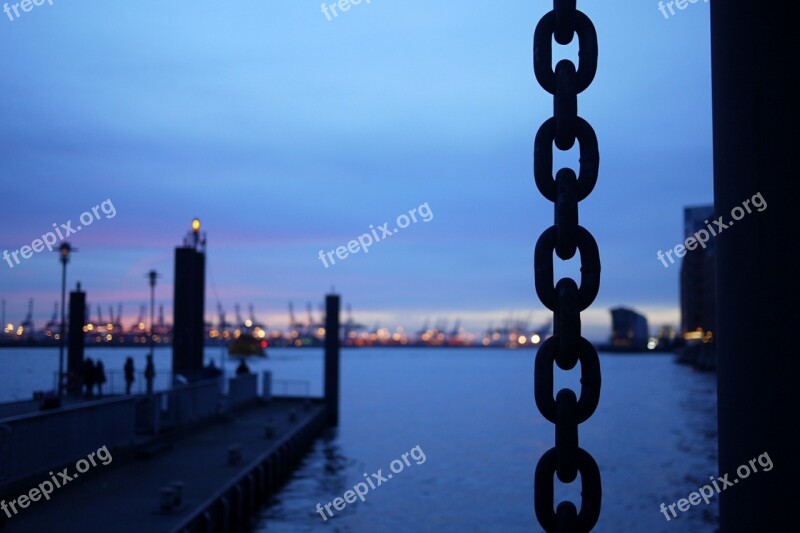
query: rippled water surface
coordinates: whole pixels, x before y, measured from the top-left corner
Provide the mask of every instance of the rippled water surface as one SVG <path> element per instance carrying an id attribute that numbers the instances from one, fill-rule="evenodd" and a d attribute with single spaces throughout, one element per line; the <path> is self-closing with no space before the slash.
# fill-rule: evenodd
<path id="1" fill-rule="evenodd" d="M 533 471 L 540 455 L 553 445 L 553 426 L 540 416 L 533 401 L 533 351 L 461 349 L 429 350 L 345 350 L 342 363 L 341 426 L 319 441 L 292 481 L 263 513 L 256 531 L 540 531 L 533 512 Z M 716 530 L 717 502 L 693 508 L 668 523 L 658 508 L 687 496 L 707 482 L 708 476 L 716 473 L 715 378 L 675 364 L 671 355 L 601 355 L 603 386 L 598 412 L 580 428 L 581 445 L 593 455 L 600 466 L 604 493 L 601 518 L 595 531 L 622 532 L 711 532 Z M 423 465 L 414 463 L 380 486 L 324 522 L 315 509 L 317 503 L 326 504 L 363 480 L 363 473 L 389 472 L 389 463 L 418 444 L 427 456 Z M 556 375 L 557 388 L 578 383 L 559 371 Z M 556 485 L 557 496 L 578 498 L 578 491 Z M 309 358 L 291 351 L 287 357 Z"/>

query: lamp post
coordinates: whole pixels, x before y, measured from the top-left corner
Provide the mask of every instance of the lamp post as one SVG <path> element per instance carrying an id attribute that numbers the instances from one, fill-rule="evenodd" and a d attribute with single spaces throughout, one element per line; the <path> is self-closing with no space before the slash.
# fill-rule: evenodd
<path id="1" fill-rule="evenodd" d="M 64 374 L 63 370 L 64 362 L 65 326 L 65 305 L 66 283 L 66 268 L 69 261 L 70 253 L 78 250 L 72 248 L 70 244 L 63 241 L 58 250 L 62 267 L 61 311 L 61 317 L 59 343 L 59 367 L 57 392 L 59 399 L 62 395 L 63 391 L 63 380 Z"/>
<path id="2" fill-rule="evenodd" d="M 156 280 L 159 276 L 156 270 L 152 270 L 148 272 L 147 276 L 149 279 L 149 283 L 151 291 L 150 314 L 150 344 L 150 355 L 154 356 L 154 341 L 153 337 L 154 329 L 154 293 L 156 284 Z"/>

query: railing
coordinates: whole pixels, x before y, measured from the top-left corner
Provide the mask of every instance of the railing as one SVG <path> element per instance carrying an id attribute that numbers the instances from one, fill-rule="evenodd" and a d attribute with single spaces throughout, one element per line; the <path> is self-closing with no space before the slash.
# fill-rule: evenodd
<path id="1" fill-rule="evenodd" d="M 100 400 L 67 407 L 6 418 L 0 421 L 0 482 L 8 482 L 64 465 L 101 447 L 129 446 L 133 443 L 135 432 L 133 421 L 135 414 L 135 399 L 131 397 Z"/>
<path id="2" fill-rule="evenodd" d="M 284 380 L 272 380 L 272 388 L 271 392 L 273 397 L 281 397 L 310 398 L 310 383 L 308 380 L 290 379 Z"/>
<path id="3" fill-rule="evenodd" d="M 213 417 L 223 410 L 223 381 L 222 376 L 188 384 L 179 384 L 150 395 L 141 394 L 88 401 L 65 407 L 10 417 L 0 420 L 0 484 L 10 482 L 64 465 L 101 447 L 126 447 L 132 445 L 137 431 L 157 435 L 166 429 L 196 423 Z M 237 407 L 257 398 L 258 373 L 229 379 L 228 407 Z M 299 385 L 304 397 L 308 397 L 308 383 L 300 380 L 286 380 L 280 383 L 286 396 L 291 388 Z M 171 372 L 162 372 L 162 376 L 171 376 Z"/>
<path id="4" fill-rule="evenodd" d="M 268 390 L 266 395 L 262 389 L 261 394 L 267 398 L 275 396 L 280 397 L 310 398 L 310 384 L 309 380 L 291 379 L 277 380 L 271 379 L 271 372 L 265 371 L 254 374 L 256 386 L 258 392 L 258 375 L 263 375 L 269 384 L 262 383 L 262 388 Z M 102 396 L 118 396 L 127 394 L 127 385 L 123 371 L 112 370 L 106 372 L 107 381 L 102 388 Z M 170 370 L 156 370 L 153 387 L 154 392 L 170 391 L 173 386 L 175 374 Z M 130 393 L 136 395 L 142 395 L 147 392 L 146 381 L 143 370 L 135 372 L 135 378 Z M 223 392 L 231 395 L 230 385 L 241 376 L 234 376 L 223 382 Z M 230 401 L 231 405 L 239 404 L 236 398 L 240 391 L 233 391 L 234 398 Z M 58 373 L 54 371 L 53 376 L 54 391 L 57 384 Z M 247 381 L 246 390 L 249 397 L 252 385 Z M 81 390 L 82 397 L 86 395 L 85 386 Z M 97 398 L 97 386 L 93 390 L 93 395 Z"/>
<path id="5" fill-rule="evenodd" d="M 125 378 L 124 371 L 118 370 L 105 370 L 106 382 L 102 387 L 102 391 L 103 395 L 122 395 L 127 393 L 127 384 Z M 153 380 L 153 389 L 156 391 L 169 389 L 173 382 L 174 375 L 172 370 L 156 370 Z M 147 381 L 144 375 L 144 370 L 139 370 L 134 372 L 134 379 L 131 389 L 131 394 L 144 394 L 147 390 Z M 53 372 L 53 390 L 57 390 L 58 372 Z M 97 387 L 95 384 L 93 394 L 97 395 Z M 85 388 L 81 382 L 82 390 L 82 394 L 85 394 Z"/>
<path id="6" fill-rule="evenodd" d="M 137 430 L 158 434 L 164 429 L 200 421 L 216 415 L 220 410 L 222 382 L 221 378 L 207 380 L 184 385 L 176 385 L 170 390 L 158 392 L 151 396 L 144 397 L 139 400 L 140 409 L 137 415 Z"/>

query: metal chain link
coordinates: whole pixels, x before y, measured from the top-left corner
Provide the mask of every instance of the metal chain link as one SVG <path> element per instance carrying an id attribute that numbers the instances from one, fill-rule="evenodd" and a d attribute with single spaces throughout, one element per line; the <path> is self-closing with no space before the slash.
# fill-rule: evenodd
<path id="1" fill-rule="evenodd" d="M 541 86 L 554 97 L 554 116 L 543 123 L 536 135 L 534 146 L 534 174 L 537 187 L 543 196 L 554 203 L 554 225 L 544 231 L 537 242 L 534 257 L 535 285 L 537 294 L 544 305 L 554 313 L 554 335 L 543 343 L 536 356 L 534 377 L 536 404 L 543 416 L 555 426 L 555 445 L 542 456 L 537 464 L 534 483 L 535 511 L 540 524 L 548 532 L 576 533 L 591 531 L 599 518 L 602 495 L 599 469 L 593 457 L 579 446 L 578 426 L 593 414 L 599 402 L 601 378 L 598 354 L 590 342 L 581 336 L 580 312 L 588 308 L 597 296 L 600 280 L 600 262 L 597 244 L 590 232 L 578 224 L 578 204 L 592 192 L 598 178 L 599 152 L 597 139 L 592 126 L 577 114 L 577 96 L 591 84 L 596 73 L 598 52 L 596 31 L 590 19 L 576 8 L 576 0 L 554 0 L 554 8 L 539 21 L 534 34 L 534 73 Z M 563 389 L 554 397 L 553 383 L 554 363 L 564 370 L 572 370 L 579 361 L 581 365 L 581 389 L 579 398 L 573 390 Z M 579 514 L 575 504 L 567 501 L 554 505 L 554 475 L 563 483 L 573 483 L 579 472 L 581 476 L 582 499 Z M 581 272 L 580 287 L 572 278 L 563 278 L 554 285 L 554 252 L 561 260 L 570 260 L 577 252 L 580 256 Z M 570 168 L 562 168 L 553 176 L 553 149 L 570 150 L 578 140 L 580 160 L 578 175 Z M 562 46 L 570 43 L 575 34 L 579 42 L 579 66 L 563 59 L 552 69 L 552 39 Z"/>

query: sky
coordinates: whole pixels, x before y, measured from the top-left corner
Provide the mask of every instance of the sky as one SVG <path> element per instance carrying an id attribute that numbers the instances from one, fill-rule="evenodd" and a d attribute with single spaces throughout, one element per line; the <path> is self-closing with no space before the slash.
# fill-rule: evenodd
<path id="1" fill-rule="evenodd" d="M 552 115 L 552 97 L 537 84 L 532 69 L 532 36 L 536 23 L 553 5 L 547 1 L 460 2 L 438 0 L 366 0 L 328 20 L 318 1 L 239 0 L 222 3 L 203 0 L 78 2 L 55 0 L 16 16 L 0 13 L 0 192 L 0 250 L 14 251 L 69 220 L 76 228 L 81 214 L 106 201 L 113 218 L 103 212 L 67 240 L 77 249 L 68 266 L 68 286 L 80 281 L 92 308 L 124 305 L 125 321 L 133 321 L 150 296 L 145 273 L 154 268 L 162 274 L 155 297 L 171 316 L 174 247 L 180 245 L 193 217 L 199 217 L 208 240 L 207 318 L 215 320 L 218 301 L 231 317 L 235 303 L 254 305 L 257 317 L 271 326 L 286 327 L 289 300 L 303 317 L 307 301 L 316 309 L 332 287 L 361 323 L 418 329 L 426 319 L 456 321 L 477 331 L 512 317 L 545 323 L 550 314 L 537 299 L 533 284 L 533 248 L 541 232 L 553 223 L 553 207 L 536 189 L 532 174 L 533 139 L 540 124 Z M 592 124 L 600 141 L 600 175 L 594 192 L 580 204 L 580 222 L 596 236 L 602 260 L 601 289 L 593 306 L 582 314 L 584 335 L 593 340 L 609 336 L 609 307 L 627 305 L 647 314 L 651 327 L 679 321 L 679 266 L 664 267 L 655 254 L 681 243 L 683 207 L 712 203 L 711 99 L 708 3 L 698 2 L 666 19 L 655 1 L 627 2 L 578 2 L 597 27 L 599 43 L 599 68 L 593 84 L 579 96 L 579 114 Z M 46 249 L 12 266 L 0 261 L 0 295 L 6 302 L 6 320 L 19 323 L 33 297 L 36 321 L 47 321 L 60 294 L 59 258 Z M 338 248 L 424 204 L 432 215 L 326 268 L 318 254 Z M 575 259 L 556 263 L 556 278 L 579 273 Z M 556 49 L 555 60 L 578 57 L 577 40 Z M 577 147 L 555 158 L 561 165 L 577 165 Z"/>

